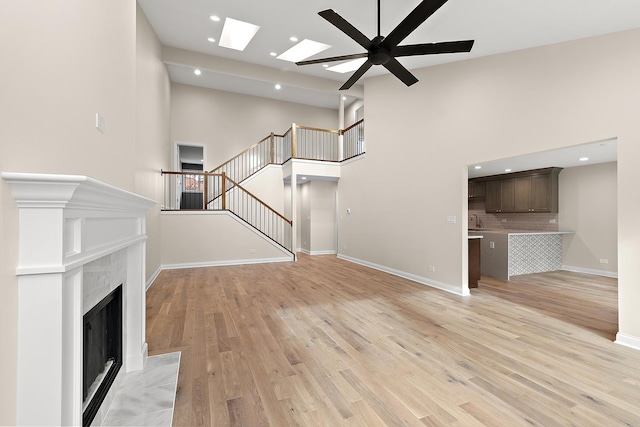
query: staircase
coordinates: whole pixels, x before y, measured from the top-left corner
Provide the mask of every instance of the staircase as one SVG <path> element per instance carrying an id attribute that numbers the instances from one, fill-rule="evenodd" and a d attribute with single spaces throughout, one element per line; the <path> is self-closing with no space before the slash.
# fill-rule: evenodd
<path id="1" fill-rule="evenodd" d="M 254 175 L 269 165 L 283 165 L 291 159 L 300 159 L 333 162 L 341 162 L 364 154 L 364 119 L 343 130 L 332 130 L 313 128 L 294 124 L 282 135 L 272 133 L 231 159 L 208 172 L 200 173 L 190 173 L 170 171 L 161 171 L 164 178 L 164 196 L 162 211 L 195 210 L 228 211 L 267 237 L 275 243 L 293 254 L 292 231 L 293 222 L 269 206 L 241 185 L 243 181 Z"/>

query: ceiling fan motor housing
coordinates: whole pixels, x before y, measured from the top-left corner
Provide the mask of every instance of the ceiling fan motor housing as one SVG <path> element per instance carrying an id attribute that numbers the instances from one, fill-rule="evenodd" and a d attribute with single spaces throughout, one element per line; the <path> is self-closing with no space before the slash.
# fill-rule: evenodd
<path id="1" fill-rule="evenodd" d="M 391 59 L 391 55 L 388 50 L 381 46 L 372 46 L 369 50 L 369 61 L 374 65 L 383 65 L 387 63 Z"/>

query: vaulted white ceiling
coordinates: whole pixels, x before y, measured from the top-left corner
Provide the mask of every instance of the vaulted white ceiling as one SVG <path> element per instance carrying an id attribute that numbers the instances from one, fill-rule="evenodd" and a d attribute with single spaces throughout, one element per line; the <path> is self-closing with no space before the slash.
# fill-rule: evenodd
<path id="1" fill-rule="evenodd" d="M 329 72 L 320 65 L 300 66 L 270 56 L 271 51 L 280 54 L 295 44 L 288 38 L 309 39 L 333 46 L 316 57 L 334 56 L 363 52 L 361 47 L 317 14 L 320 10 L 333 9 L 368 37 L 377 35 L 376 0 L 245 0 L 223 1 L 199 0 L 138 0 L 163 45 L 194 52 L 211 58 L 203 68 L 197 60 L 167 61 L 172 81 L 242 93 L 250 92 L 255 95 L 332 108 L 337 108 L 340 86 L 351 75 Z M 476 41 L 472 51 L 467 53 L 401 58 L 400 62 L 411 70 L 423 67 L 626 30 L 640 27 L 640 0 L 449 0 L 402 43 L 407 44 L 472 39 Z M 256 35 L 243 52 L 217 46 L 226 16 L 261 26 Z M 386 35 L 410 12 L 419 4 L 418 0 L 381 0 L 381 34 Z M 388 73 L 382 66 L 375 66 L 363 78 Z M 362 87 L 358 85 L 345 94 L 352 98 L 362 96 Z M 258 72 L 234 72 L 234 64 L 242 70 L 252 63 Z M 197 77 L 191 72 L 194 67 L 201 67 L 204 73 Z M 216 57 L 227 65 L 221 69 L 216 66 Z M 220 16 L 221 22 L 211 21 L 210 15 Z M 277 82 L 283 86 L 278 92 L 273 88 Z M 216 43 L 209 42 L 207 38 L 214 38 Z M 403 85 L 399 80 L 393 84 Z"/>

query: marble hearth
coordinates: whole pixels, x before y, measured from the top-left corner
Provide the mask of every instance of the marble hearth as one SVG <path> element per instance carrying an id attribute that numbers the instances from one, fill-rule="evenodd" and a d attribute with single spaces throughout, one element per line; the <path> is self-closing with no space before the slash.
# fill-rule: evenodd
<path id="1" fill-rule="evenodd" d="M 18 287 L 18 374 L 17 419 L 19 425 L 82 425 L 82 411 L 83 315 L 116 286 L 123 284 L 123 372 L 130 372 L 142 369 L 147 355 L 145 336 L 145 214 L 156 202 L 85 176 L 12 173 L 1 173 L 8 183 L 19 210 Z"/>

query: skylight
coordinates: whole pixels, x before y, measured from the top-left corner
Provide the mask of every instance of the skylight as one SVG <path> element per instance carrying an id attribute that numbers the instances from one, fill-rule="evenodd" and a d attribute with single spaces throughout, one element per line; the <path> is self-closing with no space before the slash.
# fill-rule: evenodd
<path id="1" fill-rule="evenodd" d="M 341 73 L 345 73 L 357 70 L 368 58 L 361 58 L 343 63 L 325 69 L 331 71 Z"/>
<path id="2" fill-rule="evenodd" d="M 259 29 L 260 27 L 252 24 L 230 18 L 226 18 L 220 39 L 219 45 L 228 48 L 236 50 L 243 51 Z"/>
<path id="3" fill-rule="evenodd" d="M 333 46 L 306 39 L 303 40 L 277 57 L 277 59 L 293 62 L 301 61 L 323 51 L 328 49 Z"/>

